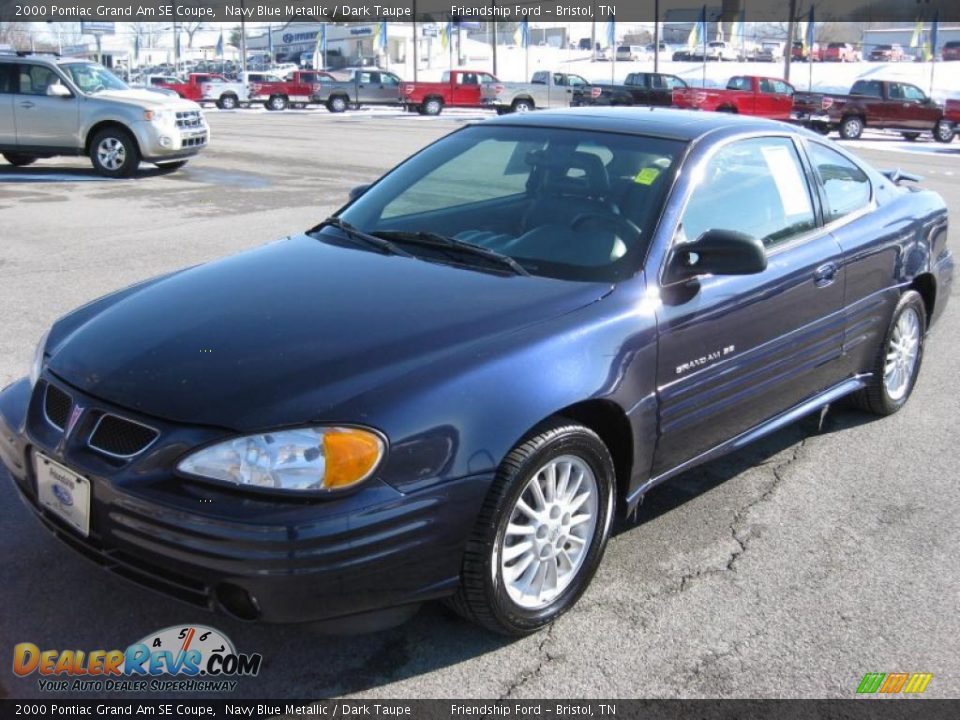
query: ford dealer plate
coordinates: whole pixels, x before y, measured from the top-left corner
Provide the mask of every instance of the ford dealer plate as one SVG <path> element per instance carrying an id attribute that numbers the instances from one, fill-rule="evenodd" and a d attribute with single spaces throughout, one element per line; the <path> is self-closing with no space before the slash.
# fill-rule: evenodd
<path id="1" fill-rule="evenodd" d="M 90 484 L 88 480 L 41 454 L 35 453 L 35 467 L 37 480 L 38 500 L 41 506 L 49 510 L 85 537 L 89 534 L 90 498 Z"/>

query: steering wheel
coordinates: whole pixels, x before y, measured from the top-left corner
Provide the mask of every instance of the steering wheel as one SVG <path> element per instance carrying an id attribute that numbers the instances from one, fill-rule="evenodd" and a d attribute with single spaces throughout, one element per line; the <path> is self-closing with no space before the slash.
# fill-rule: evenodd
<path id="1" fill-rule="evenodd" d="M 625 235 L 620 235 L 621 239 L 636 241 L 640 239 L 642 235 L 642 230 L 633 222 L 624 216 L 618 215 L 610 215 L 594 212 L 588 212 L 576 216 L 571 223 L 571 227 L 576 230 L 580 226 L 591 220 L 597 220 L 604 224 L 611 226 L 615 226 L 622 230 L 626 231 Z"/>

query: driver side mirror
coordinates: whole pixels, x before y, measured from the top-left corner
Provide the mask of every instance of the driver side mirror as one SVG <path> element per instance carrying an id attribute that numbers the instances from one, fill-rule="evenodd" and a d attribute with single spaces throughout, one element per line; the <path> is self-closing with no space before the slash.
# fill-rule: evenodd
<path id="1" fill-rule="evenodd" d="M 55 83 L 48 86 L 46 90 L 46 95 L 51 97 L 68 98 L 72 98 L 73 96 L 72 92 L 64 85 L 59 83 Z"/>
<path id="2" fill-rule="evenodd" d="M 371 184 L 365 184 L 354 187 L 350 190 L 348 197 L 351 202 L 355 200 L 364 194 L 371 186 Z"/>
<path id="3" fill-rule="evenodd" d="M 749 235 L 731 230 L 713 229 L 704 233 L 695 241 L 681 244 L 674 248 L 669 267 L 669 278 L 673 281 L 682 281 L 705 275 L 748 275 L 763 272 L 767 267 L 767 256 L 762 242 Z"/>

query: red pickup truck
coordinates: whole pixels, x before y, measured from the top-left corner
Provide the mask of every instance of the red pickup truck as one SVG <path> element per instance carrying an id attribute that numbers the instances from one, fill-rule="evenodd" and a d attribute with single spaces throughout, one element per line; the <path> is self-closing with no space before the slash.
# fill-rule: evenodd
<path id="1" fill-rule="evenodd" d="M 424 115 L 439 115 L 444 107 L 481 107 L 481 89 L 484 83 L 498 83 L 498 79 L 489 73 L 483 71 L 465 70 L 454 70 L 444 72 L 440 82 L 403 82 L 400 89 L 402 102 L 408 111 L 416 111 Z"/>
<path id="2" fill-rule="evenodd" d="M 160 87 L 174 91 L 182 98 L 198 102 L 203 101 L 202 85 L 212 79 L 226 80 L 223 75 L 210 73 L 190 73 L 185 82 L 173 76 L 152 76 L 149 80 L 150 86 Z"/>
<path id="3" fill-rule="evenodd" d="M 281 80 L 258 82 L 251 82 L 249 86 L 249 101 L 254 102 L 263 102 L 267 110 L 281 111 L 292 105 L 305 106 L 313 101 L 313 97 L 319 92 L 321 81 L 336 81 L 335 77 L 327 72 L 312 70 L 295 71 Z"/>
<path id="4" fill-rule="evenodd" d="M 823 134 L 837 130 L 843 139 L 858 139 L 866 127 L 898 131 L 906 139 L 915 141 L 921 134 L 929 133 L 939 142 L 951 142 L 954 128 L 944 117 L 944 108 L 926 96 L 922 90 L 908 82 L 872 80 L 857 80 L 847 95 L 796 92 L 791 119 Z"/>
<path id="5" fill-rule="evenodd" d="M 794 87 L 780 79 L 754 76 L 736 76 L 730 79 L 725 89 L 687 87 L 673 89 L 672 101 L 673 107 L 735 113 L 784 120 L 789 119 L 793 105 Z"/>

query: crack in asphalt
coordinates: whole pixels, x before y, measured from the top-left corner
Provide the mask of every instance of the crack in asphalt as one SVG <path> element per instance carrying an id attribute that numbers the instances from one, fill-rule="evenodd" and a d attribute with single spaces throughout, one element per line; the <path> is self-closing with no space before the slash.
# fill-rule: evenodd
<path id="1" fill-rule="evenodd" d="M 541 676 L 545 666 L 559 657 L 550 653 L 545 647 L 552 641 L 556 624 L 555 622 L 550 624 L 537 647 L 537 653 L 538 661 L 536 667 L 531 671 L 521 670 L 517 677 L 513 679 L 497 700 L 501 701 L 509 700 L 517 690 L 531 680 Z"/>

